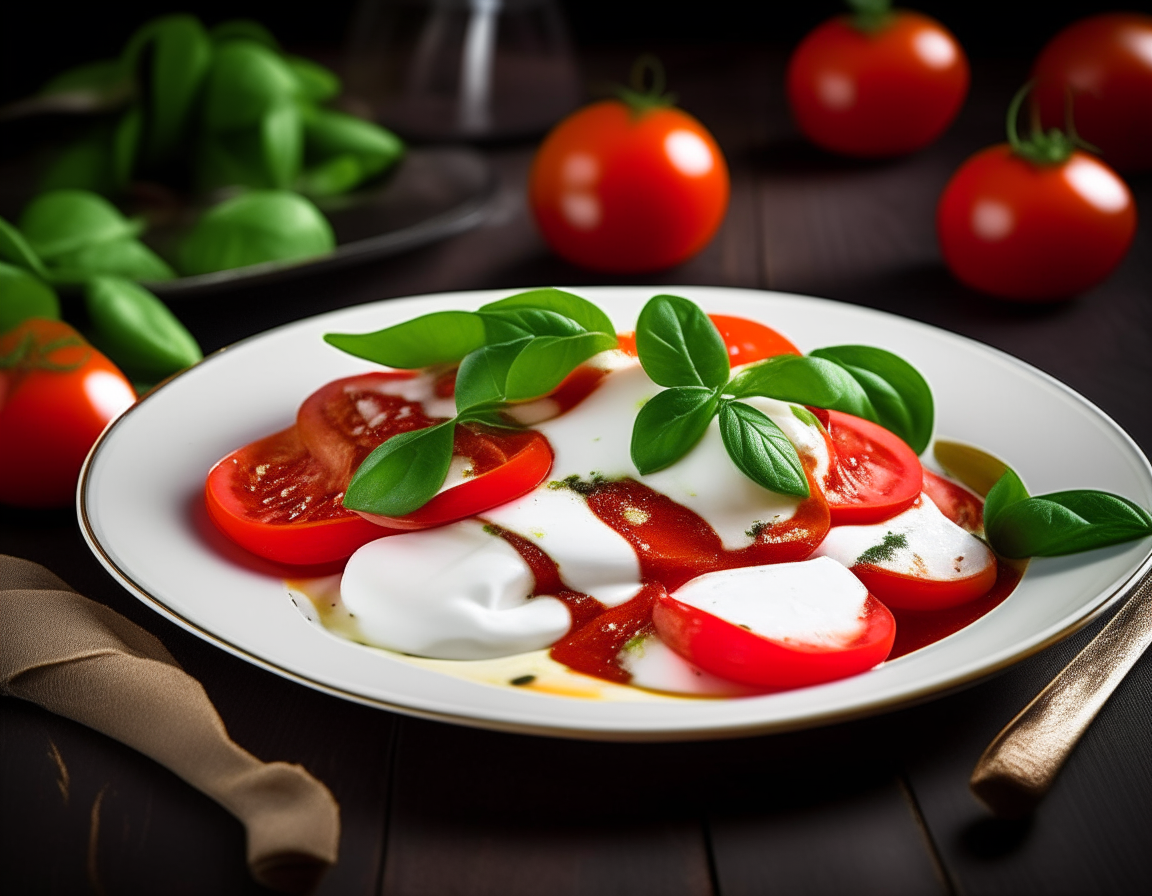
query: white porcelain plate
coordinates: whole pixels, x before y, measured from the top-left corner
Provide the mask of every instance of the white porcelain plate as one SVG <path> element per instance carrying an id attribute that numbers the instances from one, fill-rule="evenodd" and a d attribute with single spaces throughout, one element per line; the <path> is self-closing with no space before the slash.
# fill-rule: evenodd
<path id="1" fill-rule="evenodd" d="M 204 476 L 215 461 L 237 447 L 291 424 L 301 400 L 328 380 L 364 371 L 370 366 L 322 343 L 322 333 L 371 331 L 433 310 L 473 308 L 509 293 L 471 292 L 386 301 L 311 318 L 261 334 L 213 355 L 145 398 L 107 430 L 88 459 L 79 488 L 79 514 L 87 542 L 110 572 L 142 601 L 207 641 L 276 673 L 335 695 L 399 712 L 486 727 L 549 735 L 622 740 L 688 739 L 735 736 L 816 725 L 886 710 L 937 695 L 991 674 L 1070 634 L 1103 610 L 1148 559 L 1147 540 L 1058 560 L 1034 560 L 1020 586 L 1004 603 L 959 633 L 857 677 L 807 689 L 740 699 L 581 699 L 482 683 L 338 638 L 299 611 L 279 570 L 250 558 L 216 533 L 202 506 Z M 959 336 L 904 319 L 831 301 L 765 292 L 702 287 L 575 289 L 605 309 L 621 329 L 632 329 L 641 304 L 658 291 L 687 296 L 709 311 L 753 317 L 783 332 L 803 349 L 857 342 L 885 347 L 908 359 L 926 375 L 936 394 L 938 436 L 972 443 L 1010 462 L 1035 494 L 1070 488 L 1103 488 L 1152 507 L 1152 469 L 1141 451 L 1117 425 L 1079 394 L 1019 360 Z"/>

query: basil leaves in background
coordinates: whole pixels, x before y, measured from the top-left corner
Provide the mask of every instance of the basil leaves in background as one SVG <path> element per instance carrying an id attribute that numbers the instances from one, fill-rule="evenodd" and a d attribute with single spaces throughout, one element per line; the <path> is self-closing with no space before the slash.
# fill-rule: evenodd
<path id="1" fill-rule="evenodd" d="M 537 289 L 488 304 L 473 312 L 437 312 L 370 334 L 327 334 L 324 341 L 353 355 L 393 367 L 408 369 L 459 362 L 455 387 L 456 417 L 430 428 L 394 436 L 374 450 L 355 473 L 343 498 L 344 507 L 393 517 L 411 513 L 432 498 L 444 483 L 451 461 L 455 428 L 460 423 L 481 423 L 498 426 L 511 425 L 499 412 L 509 404 L 548 395 L 580 364 L 600 352 L 617 347 L 615 330 L 606 314 L 590 302 L 558 289 Z"/>
<path id="2" fill-rule="evenodd" d="M 54 319 L 60 318 L 60 304 L 54 290 L 39 278 L 25 269 L 0 261 L 0 334 L 31 317 Z"/>
<path id="3" fill-rule="evenodd" d="M 740 471 L 765 488 L 785 495 L 808 496 L 808 485 L 798 454 L 780 429 L 766 415 L 740 399 L 762 397 L 842 411 L 876 422 L 900 436 L 918 453 L 926 449 L 932 434 L 934 406 L 930 389 L 921 375 L 907 362 L 884 349 L 853 345 L 819 349 L 807 356 L 779 355 L 748 366 L 729 381 L 728 354 L 722 339 L 708 317 L 692 301 L 662 294 L 651 299 L 639 316 L 636 333 L 637 350 L 644 369 L 653 381 L 668 388 L 646 404 L 636 419 L 632 436 L 632 459 L 641 473 L 655 472 L 680 460 L 701 438 L 714 416 L 719 416 L 721 437 L 729 455 Z"/>
<path id="4" fill-rule="evenodd" d="M 989 543 L 996 552 L 1008 558 L 1055 556 L 1081 552 L 1138 539 L 1152 535 L 1152 515 L 1131 501 L 1110 493 L 1091 490 L 1072 490 L 1031 497 L 1017 474 L 1009 468 L 987 494 L 984 507 L 984 526 Z"/>

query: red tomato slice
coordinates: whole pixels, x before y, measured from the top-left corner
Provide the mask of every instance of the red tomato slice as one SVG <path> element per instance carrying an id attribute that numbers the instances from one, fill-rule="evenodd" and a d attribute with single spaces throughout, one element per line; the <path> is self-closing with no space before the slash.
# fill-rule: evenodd
<path id="1" fill-rule="evenodd" d="M 734 367 L 747 364 L 780 354 L 790 354 L 801 355 L 802 353 L 790 340 L 771 328 L 758 322 L 737 316 L 710 314 L 709 318 L 717 328 L 728 349 L 730 365 Z M 634 331 L 618 335 L 619 349 L 633 357 L 637 356 Z"/>
<path id="2" fill-rule="evenodd" d="M 960 485 L 925 469 L 923 473 L 923 490 L 946 517 L 954 523 L 974 535 L 983 535 L 983 502 L 979 496 Z"/>
<path id="3" fill-rule="evenodd" d="M 858 637 L 843 647 L 834 649 L 772 640 L 667 595 L 657 596 L 653 609 L 653 622 L 662 640 L 675 651 L 702 669 L 726 679 L 767 689 L 790 689 L 818 684 L 861 673 L 883 661 L 891 650 L 896 628 L 892 613 L 870 593 L 865 602 L 865 629 Z"/>
<path id="4" fill-rule="evenodd" d="M 976 599 L 988 593 L 996 583 L 998 565 L 994 562 L 975 575 L 959 579 L 947 580 L 930 580 L 897 573 L 867 565 L 855 566 L 851 570 L 870 592 L 876 595 L 886 606 L 897 609 L 921 611 L 939 610 L 960 605 Z"/>
<path id="5" fill-rule="evenodd" d="M 839 411 L 821 411 L 818 415 L 826 424 L 835 463 L 827 476 L 824 491 L 829 505 L 832 525 L 869 523 L 883 521 L 911 506 L 922 492 L 923 470 L 917 455 L 902 439 L 875 423 Z"/>

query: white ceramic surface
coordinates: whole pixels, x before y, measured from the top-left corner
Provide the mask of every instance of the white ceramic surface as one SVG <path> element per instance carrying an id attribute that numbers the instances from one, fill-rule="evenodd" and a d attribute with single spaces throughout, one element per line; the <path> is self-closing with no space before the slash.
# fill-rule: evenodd
<path id="1" fill-rule="evenodd" d="M 387 301 L 341 311 L 283 326 L 218 352 L 147 397 L 111 426 L 90 454 L 79 486 L 79 512 L 86 539 L 109 572 L 154 609 L 213 644 L 287 677 L 342 697 L 407 713 L 498 729 L 608 740 L 668 740 L 734 736 L 810 726 L 872 713 L 931 697 L 984 677 L 1070 634 L 1104 609 L 1149 556 L 1148 540 L 1080 555 L 1034 561 L 1019 588 L 1000 606 L 958 634 L 862 675 L 813 688 L 741 699 L 610 702 L 555 696 L 473 682 L 414 665 L 399 657 L 344 641 L 309 621 L 293 605 L 279 571 L 247 556 L 216 533 L 202 508 L 203 480 L 211 465 L 230 450 L 291 423 L 301 399 L 329 380 L 371 367 L 322 343 L 322 333 L 370 331 L 433 310 L 476 307 L 508 292 L 470 292 Z M 656 288 L 608 287 L 572 290 L 601 305 L 622 329 L 631 329 L 640 306 L 656 292 L 672 292 L 694 300 L 707 310 L 757 318 L 783 332 L 804 350 L 847 342 L 883 346 L 905 357 L 926 375 L 936 395 L 938 436 L 973 443 L 1013 464 L 1034 494 L 1070 488 L 1100 488 L 1152 507 L 1152 469 L 1137 445 L 1100 410 L 1059 382 L 1014 358 L 956 335 L 893 316 L 824 300 L 765 292 L 707 287 Z"/>

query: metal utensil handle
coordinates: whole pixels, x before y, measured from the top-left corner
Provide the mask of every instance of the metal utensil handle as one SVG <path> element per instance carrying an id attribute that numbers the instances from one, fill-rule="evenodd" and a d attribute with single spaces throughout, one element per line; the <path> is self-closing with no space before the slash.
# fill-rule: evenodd
<path id="1" fill-rule="evenodd" d="M 1069 755 L 1113 691 L 1152 642 L 1152 564 L 1147 560 L 1129 590 L 1128 600 L 1094 639 L 996 736 L 977 763 L 969 783 L 973 794 L 997 816 L 1017 819 L 1031 811 L 1048 790 Z"/>

